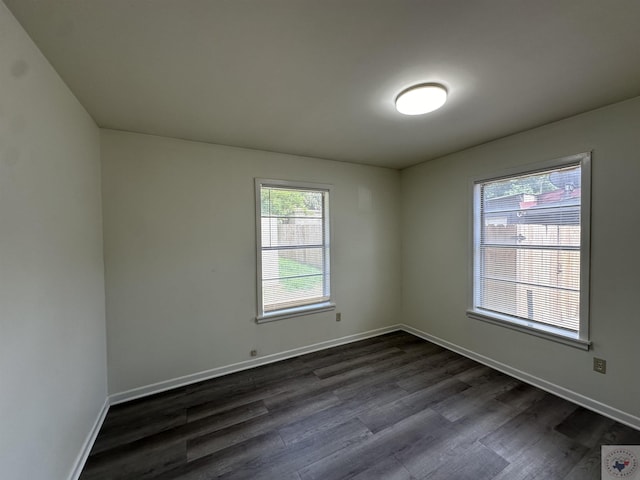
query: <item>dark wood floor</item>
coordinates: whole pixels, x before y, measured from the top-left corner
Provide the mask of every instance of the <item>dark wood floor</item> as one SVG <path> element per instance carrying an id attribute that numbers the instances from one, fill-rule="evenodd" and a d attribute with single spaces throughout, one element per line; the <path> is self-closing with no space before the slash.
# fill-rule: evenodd
<path id="1" fill-rule="evenodd" d="M 267 479 L 271 480 L 344 479 L 370 480 L 441 479 L 540 479 L 593 480 L 600 478 L 600 444 L 640 444 L 640 433 L 407 333 L 396 332 L 177 389 L 111 408 L 80 479 Z"/>

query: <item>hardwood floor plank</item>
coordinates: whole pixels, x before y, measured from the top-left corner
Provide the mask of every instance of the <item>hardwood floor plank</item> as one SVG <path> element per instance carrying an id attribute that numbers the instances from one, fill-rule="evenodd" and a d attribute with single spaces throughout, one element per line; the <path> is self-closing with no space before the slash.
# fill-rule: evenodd
<path id="1" fill-rule="evenodd" d="M 422 358 L 406 354 L 385 362 L 381 368 L 374 368 L 373 374 L 364 377 L 359 379 L 355 379 L 350 382 L 335 389 L 336 395 L 343 399 L 347 399 L 357 395 L 363 388 L 390 383 L 395 383 L 401 379 L 404 378 L 432 365 L 434 361 L 429 358 Z M 438 360 L 443 362 L 443 359 Z"/>
<path id="2" fill-rule="evenodd" d="M 419 371 L 409 375 L 399 378 L 397 382 L 400 387 L 411 393 L 450 377 L 464 372 L 477 365 L 477 363 L 464 357 L 451 359 L 451 361 L 438 367 L 434 367 L 430 365 L 425 366 L 424 370 Z"/>
<path id="3" fill-rule="evenodd" d="M 331 394 L 326 394 L 305 404 L 296 405 L 292 407 L 278 410 L 262 416 L 213 432 L 205 432 L 201 435 L 189 437 L 194 440 L 191 444 L 192 451 L 197 451 L 203 454 L 212 453 L 243 442 L 270 431 L 275 431 L 310 415 L 316 414 L 340 403 L 339 399 Z"/>
<path id="4" fill-rule="evenodd" d="M 269 412 L 262 401 L 258 401 L 228 409 L 209 416 L 200 416 L 203 412 L 199 410 L 197 415 L 193 419 L 190 413 L 190 409 L 187 410 L 187 417 L 190 422 L 206 418 L 208 426 L 207 431 L 212 432 L 245 422 L 245 421 L 268 414 Z"/>
<path id="5" fill-rule="evenodd" d="M 395 453 L 395 457 L 417 478 L 425 478 L 437 471 L 441 473 L 453 454 L 465 457 L 465 452 L 476 444 L 479 438 L 487 432 L 495 429 L 517 414 L 512 410 L 506 409 L 495 401 L 486 403 L 487 408 L 473 415 L 445 425 L 442 429 L 431 432 L 431 437 L 421 439 Z M 499 466 L 503 463 L 500 456 L 487 456 L 487 462 L 494 465 L 496 472 L 500 471 Z M 480 452 L 484 451 L 475 446 Z"/>
<path id="6" fill-rule="evenodd" d="M 571 469 L 563 479 L 564 480 L 601 480 L 601 454 L 600 447 L 592 449 L 583 456 Z"/>
<path id="7" fill-rule="evenodd" d="M 376 351 L 350 359 L 340 361 L 324 367 L 316 369 L 312 372 L 319 378 L 322 379 L 350 371 L 357 367 L 369 365 L 373 363 L 378 362 L 404 354 L 405 352 L 394 346 L 390 348 L 385 348 L 380 351 Z"/>
<path id="8" fill-rule="evenodd" d="M 605 431 L 611 428 L 615 422 L 614 421 L 578 406 L 565 420 L 555 426 L 555 430 L 573 440 L 589 448 L 593 448 L 598 443 Z"/>
<path id="9" fill-rule="evenodd" d="M 186 462 L 186 441 L 179 441 L 175 443 L 162 445 L 155 448 L 134 448 L 126 451 L 108 452 L 92 456 L 88 460 L 81 475 L 81 480 L 149 480 Z"/>
<path id="10" fill-rule="evenodd" d="M 447 351 L 444 347 L 424 340 L 418 337 L 413 337 L 412 341 L 403 344 L 398 348 L 400 348 L 407 353 L 419 352 L 418 353 L 423 356 L 433 356 L 440 353 Z M 412 336 L 413 335 L 402 332 L 405 336 L 408 335 Z"/>
<path id="11" fill-rule="evenodd" d="M 370 430 L 375 433 L 384 429 L 431 406 L 465 390 L 470 387 L 466 384 L 454 378 L 449 378 L 423 389 L 402 397 L 392 403 L 388 403 L 379 407 L 369 408 L 358 416 L 362 422 L 369 427 Z"/>
<path id="12" fill-rule="evenodd" d="M 384 457 L 391 456 L 397 451 L 424 438 L 434 438 L 431 433 L 446 426 L 449 422 L 434 411 L 426 409 L 364 440 L 359 444 L 328 456 L 306 467 L 298 472 L 302 480 L 339 480 L 351 478 L 365 471 Z"/>
<path id="13" fill-rule="evenodd" d="M 362 472 L 350 478 L 350 480 L 369 480 L 373 479 L 396 480 L 416 480 L 405 467 L 392 456 L 384 457 L 384 458 Z"/>
<path id="14" fill-rule="evenodd" d="M 291 444 L 348 421 L 356 417 L 366 410 L 390 403 L 406 395 L 404 391 L 393 385 L 383 385 L 371 390 L 367 390 L 360 395 L 339 403 L 325 410 L 317 412 L 279 429 L 279 432 L 286 444 Z"/>
<path id="15" fill-rule="evenodd" d="M 537 388 L 521 382 L 513 388 L 503 392 L 496 396 L 496 400 L 501 403 L 517 410 L 524 410 L 528 408 L 545 397 L 547 393 Z"/>
<path id="16" fill-rule="evenodd" d="M 327 388 L 320 380 L 316 379 L 317 380 L 305 388 L 293 389 L 283 394 L 276 395 L 265 400 L 264 402 L 270 412 L 274 412 L 293 408 L 317 399 L 326 397 L 337 398 L 332 388 Z"/>
<path id="17" fill-rule="evenodd" d="M 452 422 L 473 414 L 483 409 L 487 402 L 495 400 L 496 396 L 505 392 L 517 386 L 519 382 L 512 378 L 505 376 L 500 376 L 495 378 L 490 382 L 478 384 L 469 387 L 458 392 L 452 392 L 451 395 L 443 399 L 433 406 L 433 409 L 437 411 Z M 456 377 L 454 381 L 459 381 Z"/>
<path id="18" fill-rule="evenodd" d="M 477 442 L 475 442 L 471 445 L 466 445 L 455 448 L 446 452 L 438 459 L 439 466 L 422 478 L 432 480 L 460 480 L 464 479 L 483 480 L 491 480 L 508 466 L 508 462 L 494 452 Z"/>
<path id="19" fill-rule="evenodd" d="M 609 428 L 603 435 L 600 443 L 607 445 L 617 444 L 626 445 L 640 445 L 640 431 L 616 422 L 616 423 Z"/>
<path id="20" fill-rule="evenodd" d="M 406 333 L 398 331 L 352 343 L 337 346 L 330 349 L 322 350 L 304 355 L 300 357 L 301 361 L 310 368 L 316 369 L 331 365 L 336 362 L 342 361 L 358 357 L 358 356 L 379 351 L 383 348 L 387 348 L 395 346 L 395 342 L 406 342 Z"/>
<path id="21" fill-rule="evenodd" d="M 366 365 L 354 367 L 353 369 L 322 379 L 318 379 L 317 383 L 303 389 L 292 390 L 283 394 L 279 394 L 265 400 L 265 404 L 269 409 L 279 408 L 284 404 L 290 404 L 299 401 L 304 401 L 304 398 L 324 392 L 338 392 L 340 388 L 347 387 L 360 382 L 365 385 L 375 383 L 370 377 L 378 376 L 380 371 L 388 371 L 393 364 L 388 362 L 394 358 L 384 358 L 377 362 Z M 399 353 L 404 356 L 404 351 Z"/>
<path id="22" fill-rule="evenodd" d="M 335 453 L 345 450 L 373 434 L 360 422 L 356 419 L 352 419 L 344 423 L 340 424 L 287 445 L 287 449 L 273 455 L 257 458 L 220 477 L 225 480 L 269 480 L 281 478 Z"/>
<path id="23" fill-rule="evenodd" d="M 545 435 L 532 437 L 531 441 L 527 442 L 526 448 L 520 450 L 509 457 L 509 465 L 501 473 L 494 477 L 495 480 L 553 479 L 563 479 L 572 468 L 574 464 L 578 463 L 587 452 L 587 448 L 554 431 L 552 431 Z"/>
<path id="24" fill-rule="evenodd" d="M 114 405 L 109 409 L 109 415 L 105 422 L 124 423 L 137 420 L 139 415 L 155 411 L 165 411 L 173 408 L 178 409 L 185 407 L 185 397 L 188 391 L 188 387 L 179 387 L 177 388 L 136 399 L 127 402 Z"/>
<path id="25" fill-rule="evenodd" d="M 286 379 L 295 379 L 312 371 L 301 359 L 301 357 L 296 357 L 291 359 L 283 360 L 279 362 L 265 365 L 244 371 L 251 377 L 254 387 L 259 387 Z"/>
<path id="26" fill-rule="evenodd" d="M 186 408 L 175 409 L 175 406 L 163 411 L 161 410 L 137 413 L 137 416 L 133 417 L 129 423 L 124 423 L 119 418 L 117 422 L 111 422 L 103 426 L 100 435 L 96 440 L 92 452 L 94 454 L 106 451 L 119 445 L 133 442 L 176 427 L 185 424 L 187 420 Z"/>
<path id="27" fill-rule="evenodd" d="M 250 404 L 257 401 L 262 401 L 267 406 L 265 402 L 274 397 L 280 395 L 303 392 L 319 381 L 312 373 L 309 373 L 294 379 L 285 379 L 279 382 L 275 382 L 258 388 L 254 387 L 244 392 L 236 392 L 227 395 L 198 398 L 196 403 L 195 399 L 190 398 L 188 409 L 189 415 L 187 420 L 191 421 L 208 416 L 213 415 L 228 409 Z"/>
<path id="28" fill-rule="evenodd" d="M 191 460 L 177 468 L 158 476 L 154 480 L 167 479 L 196 480 L 218 478 L 222 475 L 242 466 L 243 464 L 263 455 L 272 455 L 284 449 L 284 444 L 276 432 L 267 432 L 267 433 L 254 437 L 239 445 L 235 445 L 205 456 L 201 456 L 199 450 L 193 450 L 189 441 L 187 445 L 187 457 Z"/>
<path id="29" fill-rule="evenodd" d="M 541 438 L 552 438 L 553 428 L 579 407 L 547 393 L 544 398 L 509 421 L 499 428 L 480 439 L 483 444 L 508 460 L 515 459 L 523 451 L 529 451 L 530 445 L 535 443 Z"/>

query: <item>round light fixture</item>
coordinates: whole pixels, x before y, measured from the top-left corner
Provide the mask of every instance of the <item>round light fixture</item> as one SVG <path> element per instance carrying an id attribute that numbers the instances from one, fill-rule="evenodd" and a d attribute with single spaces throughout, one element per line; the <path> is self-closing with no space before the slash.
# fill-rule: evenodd
<path id="1" fill-rule="evenodd" d="M 395 102 L 397 111 L 406 115 L 419 115 L 428 113 L 438 109 L 447 101 L 447 91 L 444 86 L 434 83 L 427 83 L 413 86 L 401 92 L 397 97 Z"/>

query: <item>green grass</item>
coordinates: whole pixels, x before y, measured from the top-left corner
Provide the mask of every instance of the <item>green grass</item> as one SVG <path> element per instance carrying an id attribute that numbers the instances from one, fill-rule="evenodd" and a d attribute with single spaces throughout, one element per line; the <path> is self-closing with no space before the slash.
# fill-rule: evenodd
<path id="1" fill-rule="evenodd" d="M 318 275 L 318 276 L 299 278 L 285 278 L 281 280 L 281 284 L 289 291 L 310 290 L 316 288 L 322 283 L 322 270 L 307 264 L 301 263 L 287 258 L 279 257 L 279 274 L 281 278 L 286 277 L 304 275 Z"/>

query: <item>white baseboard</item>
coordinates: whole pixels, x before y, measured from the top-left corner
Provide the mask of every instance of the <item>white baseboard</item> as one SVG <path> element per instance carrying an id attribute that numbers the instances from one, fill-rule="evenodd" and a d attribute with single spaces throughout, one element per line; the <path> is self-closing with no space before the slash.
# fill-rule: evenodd
<path id="1" fill-rule="evenodd" d="M 110 395 L 109 400 L 111 405 L 117 404 L 159 393 L 176 388 L 259 366 L 272 363 L 297 356 L 357 341 L 402 329 L 400 325 L 385 327 L 318 343 L 281 352 L 262 357 L 183 376 L 168 380 Z"/>
<path id="2" fill-rule="evenodd" d="M 567 400 L 638 430 L 640 430 L 640 418 L 590 398 L 581 394 L 522 371 L 442 339 L 407 325 L 401 324 L 399 329 L 441 346 L 520 380 Z"/>
<path id="3" fill-rule="evenodd" d="M 99 432 L 106 417 L 110 405 L 109 398 L 106 398 L 92 427 L 84 442 L 80 452 L 74 463 L 73 467 L 69 476 L 69 480 L 78 480 L 81 474 L 85 464 Z"/>

